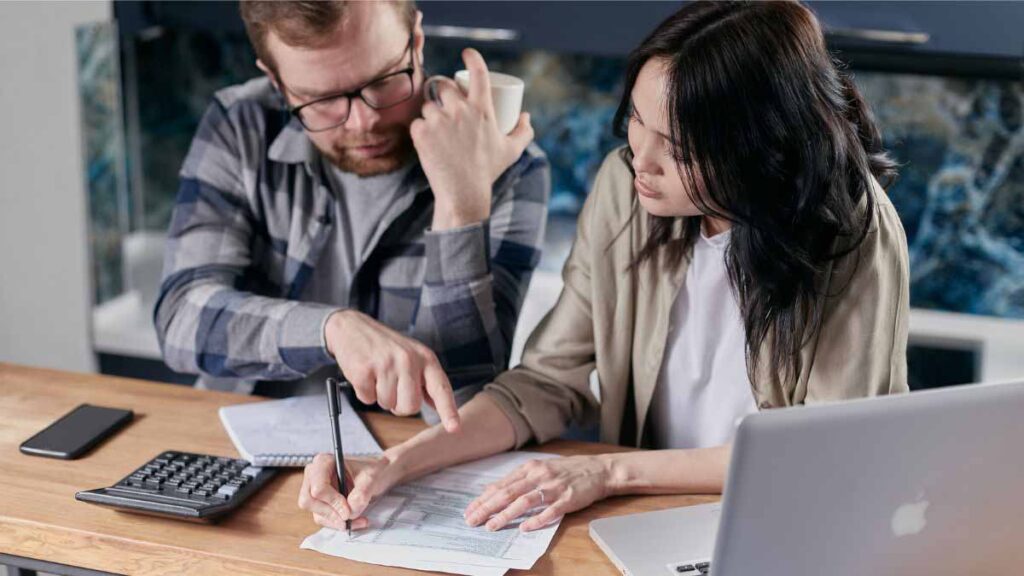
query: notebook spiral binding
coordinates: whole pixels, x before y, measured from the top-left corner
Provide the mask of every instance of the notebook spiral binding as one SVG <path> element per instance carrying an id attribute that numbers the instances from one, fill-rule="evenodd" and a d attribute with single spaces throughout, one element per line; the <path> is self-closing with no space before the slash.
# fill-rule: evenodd
<path id="1" fill-rule="evenodd" d="M 257 466 L 284 467 L 302 466 L 311 463 L 316 454 L 255 454 L 253 464 Z"/>

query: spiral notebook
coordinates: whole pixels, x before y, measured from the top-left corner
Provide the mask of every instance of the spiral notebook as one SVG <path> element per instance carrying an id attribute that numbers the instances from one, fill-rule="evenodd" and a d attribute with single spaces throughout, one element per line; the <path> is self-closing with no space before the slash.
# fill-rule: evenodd
<path id="1" fill-rule="evenodd" d="M 224 427 L 242 458 L 257 466 L 303 466 L 311 461 L 318 452 L 332 453 L 333 449 L 327 403 L 324 395 L 295 397 L 279 400 L 233 405 L 220 408 L 219 415 Z M 339 399 L 341 412 L 339 417 L 344 456 L 367 456 L 381 454 L 381 448 L 344 395 L 340 394 Z"/>

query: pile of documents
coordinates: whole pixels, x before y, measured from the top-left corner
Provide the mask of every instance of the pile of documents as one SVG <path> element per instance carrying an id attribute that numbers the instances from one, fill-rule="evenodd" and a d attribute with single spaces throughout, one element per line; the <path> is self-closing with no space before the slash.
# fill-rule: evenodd
<path id="1" fill-rule="evenodd" d="M 345 532 L 325 528 L 305 539 L 300 547 L 352 560 L 382 565 L 476 576 L 500 576 L 510 569 L 530 569 L 548 547 L 560 522 L 529 533 L 520 532 L 518 520 L 498 531 L 492 532 L 483 527 L 469 527 L 462 515 L 467 505 L 481 493 L 486 485 L 501 478 L 528 460 L 555 457 L 547 454 L 524 452 L 510 452 L 449 468 L 394 488 L 371 505 L 366 514 L 370 521 L 370 527 L 353 533 L 350 539 Z"/>

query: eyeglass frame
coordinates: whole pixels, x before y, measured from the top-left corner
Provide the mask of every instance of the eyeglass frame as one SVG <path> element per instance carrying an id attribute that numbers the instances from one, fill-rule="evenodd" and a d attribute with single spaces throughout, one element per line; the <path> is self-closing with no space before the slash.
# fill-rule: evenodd
<path id="1" fill-rule="evenodd" d="M 372 110 L 382 110 L 393 107 L 408 101 L 414 97 L 416 93 L 414 76 L 416 69 L 416 61 L 414 48 L 415 32 L 411 32 L 409 40 L 403 53 L 412 51 L 410 66 L 402 69 L 379 76 L 368 81 L 353 90 L 328 95 L 303 103 L 298 106 L 293 106 L 285 100 L 289 114 L 295 117 L 307 132 L 321 132 L 333 129 L 346 123 L 351 115 L 353 98 L 357 97 Z M 303 120 L 300 114 L 303 109 L 312 105 L 340 98 L 346 98 L 348 105 L 348 110 L 344 119 L 330 126 L 314 130 L 309 128 Z M 379 82 L 400 75 L 405 75 L 409 77 L 409 82 L 412 88 L 408 97 L 385 106 L 377 107 L 366 100 L 362 93 L 368 87 Z M 279 75 L 276 75 L 278 83 L 287 90 Z"/>

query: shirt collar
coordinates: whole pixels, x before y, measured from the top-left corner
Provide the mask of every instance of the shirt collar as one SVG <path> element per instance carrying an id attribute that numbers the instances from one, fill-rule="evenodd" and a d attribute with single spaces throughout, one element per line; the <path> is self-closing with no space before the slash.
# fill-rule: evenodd
<path id="1" fill-rule="evenodd" d="M 289 123 L 285 126 L 272 143 L 268 151 L 268 158 L 273 161 L 281 163 L 305 163 L 310 166 L 318 157 L 319 153 L 305 132 L 301 124 L 296 118 L 292 117 Z M 429 183 L 420 164 L 417 160 L 415 164 L 406 176 L 403 183 L 417 193 L 429 190 Z"/>
<path id="2" fill-rule="evenodd" d="M 273 141 L 268 151 L 268 158 L 273 161 L 283 163 L 312 163 L 318 153 L 297 119 L 292 116 L 289 121 Z"/>

